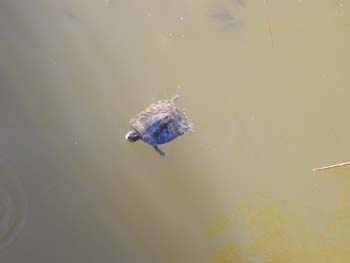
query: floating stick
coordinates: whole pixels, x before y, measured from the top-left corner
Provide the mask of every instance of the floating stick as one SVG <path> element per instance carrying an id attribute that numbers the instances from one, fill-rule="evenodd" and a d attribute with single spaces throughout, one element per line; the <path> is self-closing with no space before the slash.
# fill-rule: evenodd
<path id="1" fill-rule="evenodd" d="M 313 168 L 312 171 L 318 171 L 328 169 L 340 167 L 345 166 L 350 166 L 350 162 L 343 162 L 345 163 L 341 163 L 327 166 L 317 168 Z"/>

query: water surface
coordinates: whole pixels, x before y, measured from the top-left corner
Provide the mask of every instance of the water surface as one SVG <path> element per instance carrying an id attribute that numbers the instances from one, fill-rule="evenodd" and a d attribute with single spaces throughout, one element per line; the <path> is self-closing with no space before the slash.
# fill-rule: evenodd
<path id="1" fill-rule="evenodd" d="M 344 1 L 327 0 L 317 1 L 237 1 L 221 0 L 187 1 L 132 0 L 82 1 L 3 0 L 0 4 L 0 122 L 0 172 L 0 262 L 12 263 L 71 262 L 81 263 L 118 262 L 349 262 L 349 207 L 350 171 L 347 167 L 315 173 L 310 170 L 316 166 L 349 161 L 348 141 L 350 126 L 347 120 L 349 91 L 350 6 Z M 141 143 L 130 144 L 124 140 L 130 118 L 155 100 L 173 96 L 180 84 L 183 95 L 179 103 L 186 110 L 197 131 L 164 146 L 167 156 L 161 159 L 149 145 Z"/>

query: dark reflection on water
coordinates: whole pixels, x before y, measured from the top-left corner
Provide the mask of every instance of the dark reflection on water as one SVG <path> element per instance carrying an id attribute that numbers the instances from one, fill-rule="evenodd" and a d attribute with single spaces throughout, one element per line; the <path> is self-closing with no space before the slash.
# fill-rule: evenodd
<path id="1" fill-rule="evenodd" d="M 245 6 L 246 5 L 245 1 L 241 0 L 232 0 L 232 3 L 236 5 Z"/>
<path id="2" fill-rule="evenodd" d="M 239 11 L 243 9 L 240 7 L 245 7 L 245 2 L 240 0 L 234 0 L 230 6 L 226 3 L 222 3 L 218 5 L 217 4 L 216 11 L 209 15 L 210 19 L 211 17 L 220 27 L 220 29 L 224 30 L 228 30 L 236 27 L 241 25 L 242 23 L 241 19 L 240 18 L 240 13 Z"/>
<path id="3" fill-rule="evenodd" d="M 241 22 L 235 19 L 235 18 L 229 11 L 225 10 L 223 10 L 223 11 L 215 13 L 209 16 L 213 19 L 218 21 L 222 30 L 228 30 L 232 28 L 234 28 L 241 25 Z"/>
<path id="4" fill-rule="evenodd" d="M 15 176 L 11 175 L 0 175 L 0 249 L 4 248 L 11 244 L 18 236 L 23 229 L 27 220 L 28 202 L 24 193 L 21 182 Z"/>
<path id="5" fill-rule="evenodd" d="M 210 16 L 213 18 L 219 20 L 226 21 L 230 21 L 234 20 L 233 14 L 232 16 L 228 11 L 224 10 L 226 11 L 219 12 L 212 15 Z"/>

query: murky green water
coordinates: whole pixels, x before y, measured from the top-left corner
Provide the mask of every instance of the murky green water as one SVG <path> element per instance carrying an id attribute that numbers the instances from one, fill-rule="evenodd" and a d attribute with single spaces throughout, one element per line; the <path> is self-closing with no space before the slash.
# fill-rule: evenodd
<path id="1" fill-rule="evenodd" d="M 350 262 L 350 170 L 346 167 L 315 173 L 310 170 L 315 167 L 350 160 L 349 143 L 350 52 L 350 4 L 343 0 L 243 1 L 239 0 L 171 1 L 126 1 L 116 0 L 84 1 L 2 0 L 0 4 L 0 172 L 0 262 L 13 263 L 76 262 L 175 262 Z M 179 103 L 186 110 L 197 131 L 162 147 L 168 155 L 163 159 L 149 146 L 143 143 L 128 144 L 124 138 L 130 118 L 154 101 L 174 95 L 180 84 L 183 95 Z"/>

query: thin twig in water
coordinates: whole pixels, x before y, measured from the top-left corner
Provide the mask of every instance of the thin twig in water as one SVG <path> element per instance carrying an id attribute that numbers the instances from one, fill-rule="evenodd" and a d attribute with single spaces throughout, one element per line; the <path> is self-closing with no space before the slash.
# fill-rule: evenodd
<path id="1" fill-rule="evenodd" d="M 350 166 L 350 162 L 343 162 L 345 163 L 341 163 L 327 166 L 316 168 L 312 169 L 312 171 L 316 171 L 328 169 L 340 167 L 345 166 Z"/>
<path id="2" fill-rule="evenodd" d="M 264 6 L 266 10 L 267 21 L 268 27 L 270 38 L 272 45 L 273 48 L 274 44 L 272 33 L 272 29 L 270 19 L 269 10 L 267 0 L 264 0 Z"/>

